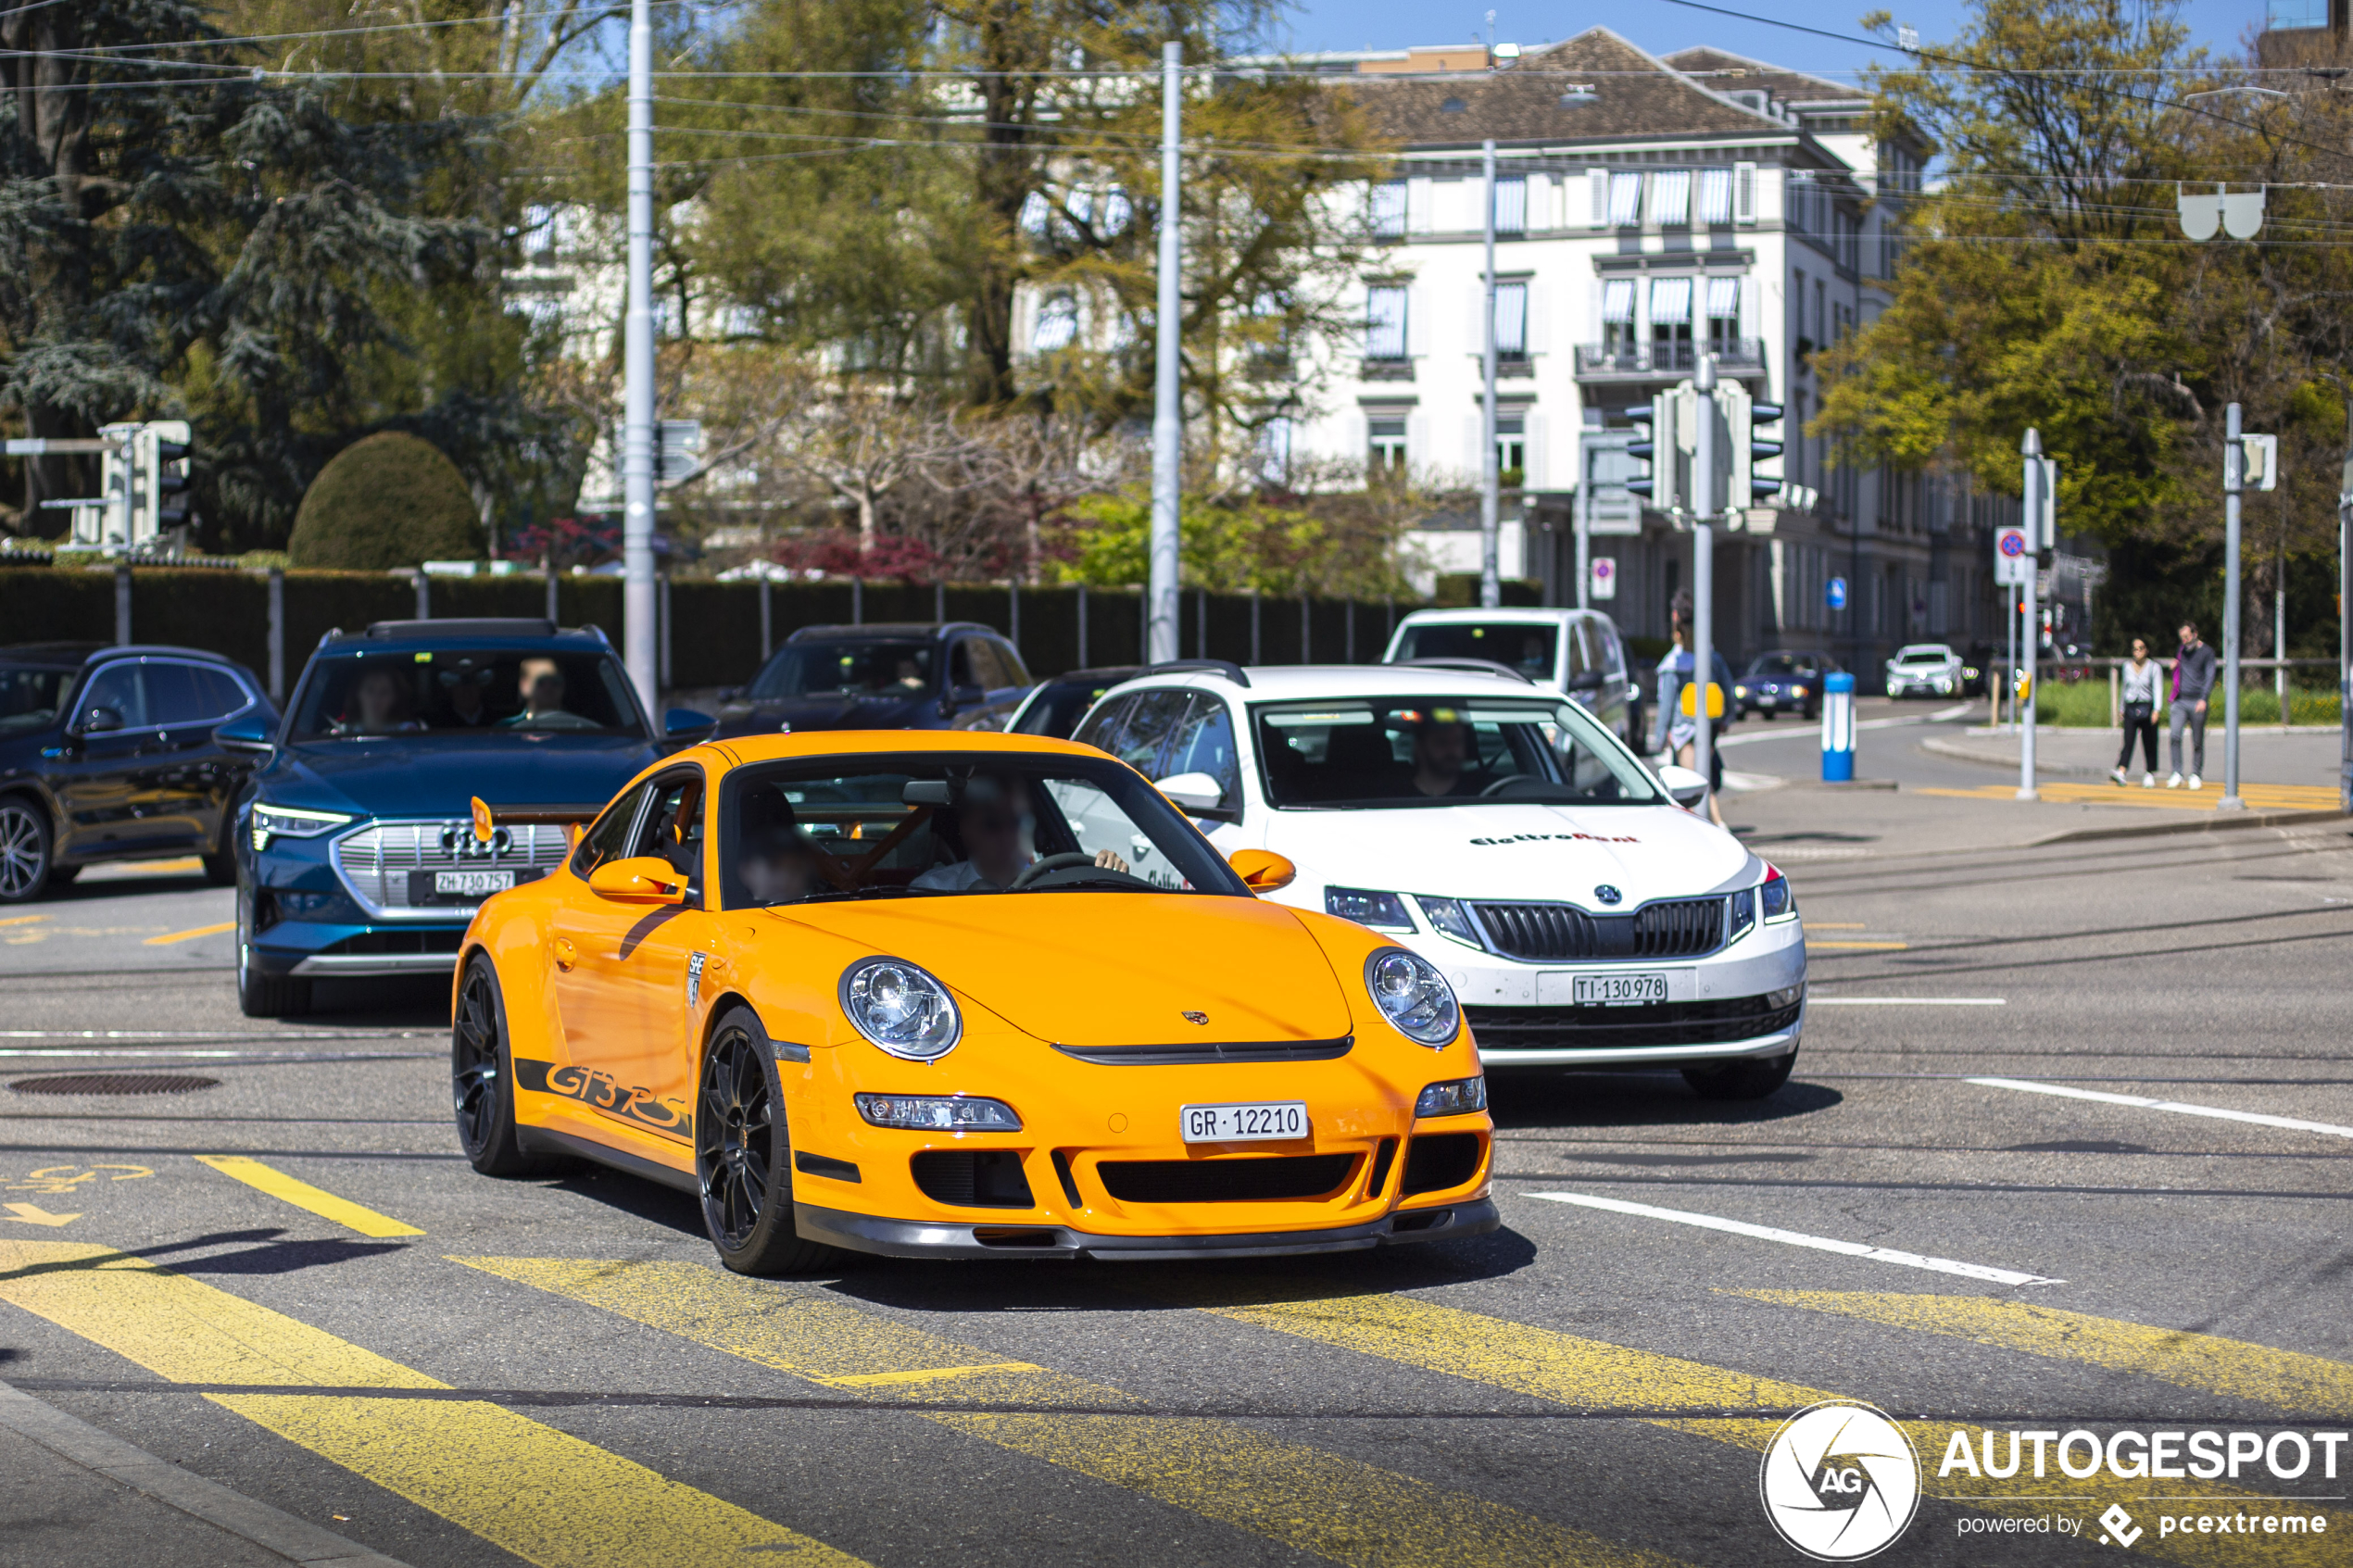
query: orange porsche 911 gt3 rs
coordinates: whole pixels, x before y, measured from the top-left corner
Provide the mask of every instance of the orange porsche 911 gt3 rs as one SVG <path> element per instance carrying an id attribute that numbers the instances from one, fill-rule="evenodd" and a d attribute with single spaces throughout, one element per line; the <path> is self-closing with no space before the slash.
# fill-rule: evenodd
<path id="1" fill-rule="evenodd" d="M 1289 868 L 1264 851 L 1241 851 L 1231 866 L 1140 773 L 1090 747 L 1028 735 L 841 732 L 704 743 L 649 768 L 595 817 L 562 869 L 487 899 L 467 933 L 454 993 L 453 1098 L 463 1148 L 478 1172 L 510 1176 L 580 1155 L 695 1193 L 725 1266 L 754 1274 L 816 1266 L 830 1246 L 901 1256 L 1215 1257 L 1339 1250 L 1476 1234 L 1494 1227 L 1484 1077 L 1453 992 L 1431 964 L 1358 924 L 1254 897 Z"/>

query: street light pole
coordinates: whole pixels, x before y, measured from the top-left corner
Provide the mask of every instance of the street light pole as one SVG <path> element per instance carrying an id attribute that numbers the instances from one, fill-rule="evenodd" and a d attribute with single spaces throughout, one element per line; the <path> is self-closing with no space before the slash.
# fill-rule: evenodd
<path id="1" fill-rule="evenodd" d="M 2353 395 L 2348 395 L 2347 449 L 2338 504 L 2339 532 L 2339 581 L 2338 602 L 2340 624 L 2339 669 L 2341 747 L 2340 756 L 2340 809 L 2353 815 Z"/>
<path id="2" fill-rule="evenodd" d="M 2234 402 L 2227 405 L 2224 458 L 2225 541 L 2225 603 L 2223 616 L 2224 713 L 2225 717 L 2223 794 L 2218 808 L 2226 810 L 2245 809 L 2245 802 L 2240 794 L 2239 722 L 2240 719 L 2241 558 L 2241 520 L 2244 459 L 2241 406 Z"/>
<path id="3" fill-rule="evenodd" d="M 1179 656 L 1179 523 L 1182 479 L 1180 203 L 1181 43 L 1172 40 L 1164 44 L 1162 69 L 1163 144 L 1156 310 L 1156 365 L 1152 483 L 1148 559 L 1148 659 L 1154 664 L 1175 660 Z"/>
<path id="4" fill-rule="evenodd" d="M 2029 428 L 2022 438 L 2023 484 L 2022 521 L 2027 531 L 2027 568 L 2024 575 L 2021 633 L 2025 695 L 2017 706 L 2020 722 L 2020 781 L 2015 797 L 2021 800 L 2038 799 L 2035 775 L 2036 755 L 2037 658 L 2039 651 L 2036 572 L 2042 534 L 2045 471 L 2038 429 Z"/>
<path id="5" fill-rule="evenodd" d="M 1709 700 L 1713 671 L 1712 623 L 1713 576 L 1712 520 L 1718 460 L 1715 441 L 1715 407 L 1716 370 L 1712 354 L 1700 354 L 1692 383 L 1695 394 L 1692 403 L 1696 425 L 1691 471 L 1693 556 L 1692 649 L 1693 667 L 1691 689 L 1695 693 L 1694 770 L 1712 784 L 1711 755 L 1713 746 Z M 1667 462 L 1674 460 L 1669 442 L 1662 441 L 1659 447 Z M 1666 721 L 1671 729 L 1672 714 Z"/>
<path id="6" fill-rule="evenodd" d="M 653 228 L 653 119 L 649 0 L 633 0 L 628 43 L 626 300 L 624 324 L 624 415 L 623 449 L 624 658 L 630 679 L 647 713 L 657 711 L 658 658 L 653 549 L 654 503 L 655 377 L 651 286 Z"/>
<path id="7" fill-rule="evenodd" d="M 1484 270 L 1482 341 L 1483 363 L 1482 427 L 1484 448 L 1482 463 L 1480 604 L 1484 608 L 1500 606 L 1499 546 L 1500 474 L 1496 392 L 1498 370 L 1496 335 L 1497 284 L 1495 273 L 1495 144 L 1491 138 L 1483 143 L 1484 191 Z"/>

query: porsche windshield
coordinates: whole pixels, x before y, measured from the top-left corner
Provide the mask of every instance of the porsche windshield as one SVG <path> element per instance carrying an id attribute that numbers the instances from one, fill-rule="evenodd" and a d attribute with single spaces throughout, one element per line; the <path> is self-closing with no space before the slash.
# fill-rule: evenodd
<path id="1" fill-rule="evenodd" d="M 1400 696 L 1258 706 L 1252 709 L 1259 759 L 1269 801 L 1282 808 L 1379 809 L 1459 805 L 1499 801 L 1572 805 L 1652 805 L 1663 799 L 1639 763 L 1606 736 L 1584 710 L 1567 703 L 1519 703 L 1453 696 Z"/>
<path id="2" fill-rule="evenodd" d="M 729 908 L 860 898 L 1067 891 L 1143 893 L 1194 892 L 1247 897 L 1249 892 L 1203 837 L 1135 771 L 1108 759 L 993 753 L 864 756 L 736 769 L 726 777 L 720 807 L 720 862 L 725 905 Z"/>
<path id="3" fill-rule="evenodd" d="M 576 733 L 639 738 L 644 732 L 623 672 L 610 655 L 590 652 L 447 649 L 324 656 L 314 664 L 296 708 L 293 739 L 313 741 L 398 735 L 510 735 L 520 733 Z"/>

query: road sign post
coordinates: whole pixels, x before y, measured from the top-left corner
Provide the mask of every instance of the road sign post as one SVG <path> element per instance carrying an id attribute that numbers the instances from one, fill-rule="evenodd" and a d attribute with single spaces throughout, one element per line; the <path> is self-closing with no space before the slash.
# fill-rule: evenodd
<path id="1" fill-rule="evenodd" d="M 1841 671 L 1828 674 L 1824 679 L 1821 719 L 1822 730 L 1821 779 L 1827 783 L 1847 783 L 1854 779 L 1856 735 L 1854 710 L 1855 675 Z"/>

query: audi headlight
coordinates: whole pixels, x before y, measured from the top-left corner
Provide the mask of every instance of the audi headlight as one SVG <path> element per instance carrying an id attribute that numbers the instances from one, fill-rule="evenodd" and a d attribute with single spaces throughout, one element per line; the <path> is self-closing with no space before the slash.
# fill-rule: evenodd
<path id="1" fill-rule="evenodd" d="M 1419 1095 L 1415 1110 L 1416 1119 L 1458 1115 L 1484 1110 L 1488 1104 L 1487 1087 L 1483 1076 L 1428 1085 Z"/>
<path id="2" fill-rule="evenodd" d="M 1437 968 L 1416 955 L 1399 947 L 1377 951 L 1365 960 L 1365 980 L 1370 996 L 1389 1022 L 1410 1039 L 1435 1048 L 1443 1047 L 1457 1035 L 1461 1011 L 1450 985 Z"/>
<path id="3" fill-rule="evenodd" d="M 1326 901 L 1327 913 L 1378 930 L 1411 932 L 1416 927 L 1401 897 L 1395 893 L 1346 887 L 1331 886 L 1327 889 Z"/>
<path id="4" fill-rule="evenodd" d="M 961 1096 L 910 1096 L 861 1093 L 852 1096 L 858 1110 L 866 1123 L 880 1127 L 951 1132 L 978 1131 L 1020 1131 L 1022 1124 L 1016 1113 L 1005 1103 L 992 1098 Z"/>
<path id="5" fill-rule="evenodd" d="M 257 804 L 251 809 L 250 832 L 253 847 L 258 851 L 265 849 L 272 836 L 305 838 L 319 836 L 355 820 L 350 814 Z"/>
<path id="6" fill-rule="evenodd" d="M 953 1049 L 961 1035 L 961 1016 L 946 986 L 920 967 L 900 960 L 876 957 L 859 960 L 843 972 L 839 985 L 839 998 L 844 1013 L 862 1035 L 888 1054 L 907 1060 L 929 1061 Z"/>

